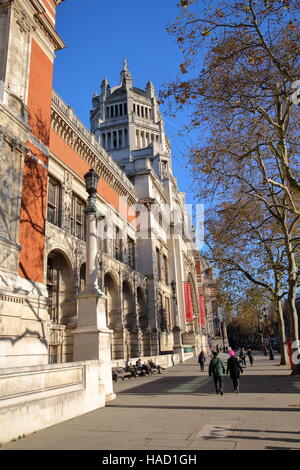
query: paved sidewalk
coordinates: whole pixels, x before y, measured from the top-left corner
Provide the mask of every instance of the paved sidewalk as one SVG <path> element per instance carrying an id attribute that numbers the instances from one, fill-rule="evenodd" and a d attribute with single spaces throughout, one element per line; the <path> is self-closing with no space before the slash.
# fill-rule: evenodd
<path id="1" fill-rule="evenodd" d="M 279 360 L 278 356 L 272 361 L 257 352 L 253 368 L 248 365 L 240 379 L 240 395 L 233 393 L 231 380 L 225 377 L 224 396 L 217 395 L 214 390 L 212 379 L 207 376 L 207 364 L 204 373 L 200 372 L 196 357 L 164 371 L 162 375 L 119 381 L 114 386 L 117 398 L 106 407 L 52 427 L 3 446 L 1 450 L 172 450 L 227 450 L 300 449 L 300 377 L 292 377 L 287 367 L 278 366 Z"/>

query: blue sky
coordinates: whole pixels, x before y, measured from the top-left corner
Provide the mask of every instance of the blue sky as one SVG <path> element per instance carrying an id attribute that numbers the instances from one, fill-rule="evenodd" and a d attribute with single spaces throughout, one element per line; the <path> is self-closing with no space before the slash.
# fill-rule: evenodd
<path id="1" fill-rule="evenodd" d="M 157 93 L 164 82 L 175 77 L 178 72 L 182 57 L 176 42 L 166 31 L 167 24 L 174 21 L 179 11 L 177 7 L 178 0 L 66 0 L 57 9 L 57 30 L 68 47 L 56 54 L 53 88 L 74 109 L 75 113 L 89 129 L 89 113 L 91 106 L 91 99 L 94 92 L 99 92 L 101 80 L 107 76 L 111 86 L 118 85 L 124 57 L 126 57 L 135 87 L 144 88 L 149 79 L 153 82 Z M 179 190 L 188 193 L 187 202 L 192 203 L 191 179 L 186 156 L 191 140 L 188 136 L 180 137 L 177 132 L 186 124 L 186 118 L 182 114 L 175 119 L 166 115 L 162 106 L 166 131 L 172 145 L 173 171 L 178 180 Z"/>

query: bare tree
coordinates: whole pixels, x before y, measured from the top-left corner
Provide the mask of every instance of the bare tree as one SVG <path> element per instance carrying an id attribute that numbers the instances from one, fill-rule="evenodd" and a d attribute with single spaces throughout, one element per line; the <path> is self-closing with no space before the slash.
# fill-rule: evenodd
<path id="1" fill-rule="evenodd" d="M 273 235 L 285 252 L 288 289 L 288 311 L 292 326 L 292 339 L 295 345 L 299 337 L 298 317 L 295 303 L 298 272 L 296 253 L 299 247 L 299 238 L 296 233 L 300 215 L 299 128 L 299 101 L 294 89 L 300 74 L 300 53 L 299 46 L 300 30 L 297 19 L 300 9 L 299 3 L 291 0 L 269 0 L 217 1 L 202 9 L 203 2 L 194 0 L 180 0 L 181 14 L 169 30 L 175 37 L 183 51 L 185 59 L 180 68 L 183 75 L 166 86 L 162 96 L 174 98 L 179 107 L 192 105 L 191 123 L 186 129 L 200 129 L 199 141 L 191 150 L 190 158 L 195 178 L 199 185 L 199 197 L 212 200 L 215 207 L 220 207 L 224 198 L 231 203 L 252 202 L 255 216 L 257 206 L 265 219 L 273 220 Z M 269 275 L 275 280 L 275 276 L 269 256 Z M 266 249 L 271 240 L 263 238 L 260 243 Z M 249 272 L 244 269 L 244 275 L 249 277 Z M 254 228 L 258 226 L 253 219 Z M 259 215 L 257 223 L 262 221 Z M 261 286 L 264 280 L 259 280 Z"/>

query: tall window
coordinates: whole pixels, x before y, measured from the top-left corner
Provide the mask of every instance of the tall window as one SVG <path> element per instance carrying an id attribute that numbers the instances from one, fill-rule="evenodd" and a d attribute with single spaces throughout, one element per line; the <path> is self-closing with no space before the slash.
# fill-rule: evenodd
<path id="1" fill-rule="evenodd" d="M 59 353 L 60 346 L 56 344 L 57 345 L 49 345 L 48 350 L 48 360 L 49 364 L 55 364 L 60 362 L 59 357 L 60 354 Z"/>
<path id="2" fill-rule="evenodd" d="M 81 240 L 85 240 L 85 217 L 84 213 L 85 205 L 84 201 L 83 201 L 74 194 L 72 194 L 71 213 L 71 234 L 81 239 Z"/>
<path id="3" fill-rule="evenodd" d="M 114 256 L 117 260 L 121 261 L 121 246 L 120 231 L 119 227 L 116 226 L 115 229 L 114 246 Z"/>
<path id="4" fill-rule="evenodd" d="M 164 254 L 163 259 L 163 271 L 164 277 L 163 277 L 165 284 L 168 284 L 168 260 L 166 256 Z"/>
<path id="5" fill-rule="evenodd" d="M 141 228 L 140 219 L 140 215 L 141 215 L 140 211 L 136 211 L 136 228 L 137 232 L 140 232 Z"/>
<path id="6" fill-rule="evenodd" d="M 170 299 L 166 297 L 165 300 L 166 319 L 167 323 L 167 330 L 171 330 L 172 328 L 171 314 L 170 309 Z"/>
<path id="7" fill-rule="evenodd" d="M 49 316 L 51 320 L 55 323 L 59 323 L 59 293 L 60 279 L 59 270 L 53 267 L 53 261 L 50 259 L 48 259 L 47 270 L 47 285 L 48 295 L 50 300 L 49 309 Z"/>
<path id="8" fill-rule="evenodd" d="M 123 141 L 122 130 L 119 130 L 118 133 L 118 146 L 121 147 L 123 146 Z"/>
<path id="9" fill-rule="evenodd" d="M 162 227 L 163 225 L 163 217 L 161 212 L 159 212 L 159 226 Z"/>
<path id="10" fill-rule="evenodd" d="M 128 259 L 128 263 L 130 267 L 134 269 L 135 265 L 135 250 L 134 241 L 130 238 L 128 237 L 127 241 Z"/>
<path id="11" fill-rule="evenodd" d="M 156 248 L 156 256 L 157 268 L 157 272 L 158 280 L 162 279 L 161 278 L 161 267 L 160 256 L 160 252 L 158 248 Z"/>
<path id="12" fill-rule="evenodd" d="M 47 220 L 51 223 L 58 226 L 60 225 L 60 184 L 55 180 L 51 178 L 49 179 L 48 188 L 48 192 L 47 215 Z"/>
<path id="13" fill-rule="evenodd" d="M 81 292 L 85 289 L 86 285 L 86 263 L 83 263 L 80 268 L 80 292 Z"/>
<path id="14" fill-rule="evenodd" d="M 113 133 L 113 148 L 117 148 L 118 147 L 117 138 L 117 133 L 115 130 Z"/>

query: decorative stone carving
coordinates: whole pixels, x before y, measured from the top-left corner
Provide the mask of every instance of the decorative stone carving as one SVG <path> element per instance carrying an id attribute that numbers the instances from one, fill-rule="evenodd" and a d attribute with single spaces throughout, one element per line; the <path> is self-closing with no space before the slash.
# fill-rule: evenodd
<path id="1" fill-rule="evenodd" d="M 138 201 L 134 196 L 134 188 L 131 182 L 125 176 L 118 166 L 105 151 L 95 139 L 94 135 L 90 133 L 78 119 L 73 114 L 72 121 L 70 118 L 70 108 L 62 101 L 58 95 L 53 92 L 52 100 L 53 104 L 51 114 L 51 126 L 78 154 L 82 158 L 91 166 L 94 167 L 95 171 L 122 197 L 127 197 L 128 204 L 132 206 Z"/>
<path id="2" fill-rule="evenodd" d="M 36 27 L 26 12 L 26 11 L 20 8 L 14 3 L 14 16 L 17 24 L 21 33 L 28 33 L 32 31 L 36 30 Z"/>
<path id="3" fill-rule="evenodd" d="M 165 179 L 169 178 L 168 163 L 166 162 L 162 162 L 162 178 Z"/>
<path id="4" fill-rule="evenodd" d="M 53 344 L 51 345 L 58 344 L 62 344 L 63 342 L 63 334 L 66 327 L 65 325 L 55 325 L 51 324 L 50 326 L 49 339 L 49 344 Z"/>
<path id="5" fill-rule="evenodd" d="M 63 227 L 66 231 L 70 232 L 71 230 L 71 213 L 72 193 L 73 177 L 70 172 L 66 171 L 65 172 L 64 176 L 63 191 Z"/>

